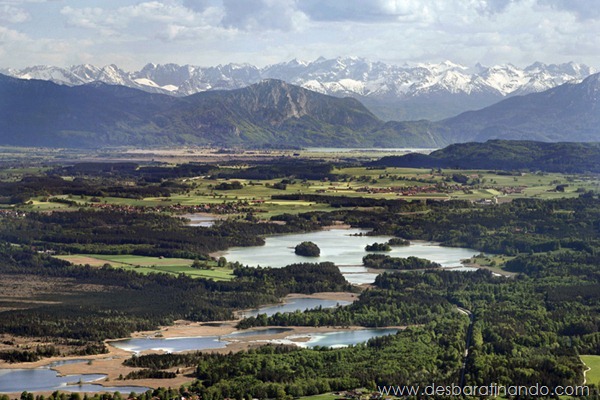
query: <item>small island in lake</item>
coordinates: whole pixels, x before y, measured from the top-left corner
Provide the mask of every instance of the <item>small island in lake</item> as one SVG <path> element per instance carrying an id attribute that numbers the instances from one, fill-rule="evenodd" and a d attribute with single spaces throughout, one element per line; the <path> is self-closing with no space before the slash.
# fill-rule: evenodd
<path id="1" fill-rule="evenodd" d="M 320 255 L 320 249 L 315 243 L 308 241 L 306 241 L 299 244 L 295 247 L 295 254 L 303 256 L 312 257 L 319 257 Z"/>
<path id="2" fill-rule="evenodd" d="M 395 237 L 388 240 L 387 244 L 391 246 L 408 246 L 410 245 L 410 241 L 402 238 L 400 238 Z"/>
<path id="3" fill-rule="evenodd" d="M 391 257 L 387 255 L 377 254 L 370 254 L 362 258 L 364 266 L 368 268 L 383 269 L 416 270 L 414 269 L 432 269 L 441 268 L 441 264 L 425 259 L 412 256 L 405 258 Z"/>
<path id="4" fill-rule="evenodd" d="M 375 243 L 368 245 L 365 246 L 365 250 L 368 251 L 390 251 L 392 250 L 389 244 L 387 243 L 379 243 L 375 242 Z"/>

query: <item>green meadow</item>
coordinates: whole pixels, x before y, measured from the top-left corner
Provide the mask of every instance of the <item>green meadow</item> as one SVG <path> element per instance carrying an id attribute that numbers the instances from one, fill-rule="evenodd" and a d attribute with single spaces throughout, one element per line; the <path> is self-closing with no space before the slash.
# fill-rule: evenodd
<path id="1" fill-rule="evenodd" d="M 211 269 L 199 269 L 190 267 L 194 261 L 190 259 L 150 257 L 146 256 L 127 255 L 76 254 L 74 255 L 60 255 L 55 257 L 78 265 L 87 265 L 99 267 L 108 264 L 115 268 L 130 270 L 143 274 L 154 273 L 166 273 L 175 275 L 184 274 L 194 278 L 204 278 L 218 280 L 229 280 L 233 279 L 233 271 L 225 267 L 217 267 L 215 261 L 208 261 L 207 266 Z"/>
<path id="2" fill-rule="evenodd" d="M 600 356 L 596 355 L 583 355 L 579 357 L 590 369 L 586 374 L 586 382 L 588 385 L 591 384 L 600 385 Z"/>
<path id="3" fill-rule="evenodd" d="M 272 199 L 275 195 L 312 194 L 327 196 L 363 197 L 385 199 L 421 200 L 432 199 L 442 200 L 453 199 L 476 201 L 485 200 L 504 202 L 517 198 L 529 198 L 552 199 L 578 196 L 581 192 L 596 189 L 600 183 L 597 177 L 592 176 L 551 173 L 526 173 L 513 175 L 481 170 L 439 170 L 408 168 L 388 168 L 346 167 L 336 168 L 331 172 L 339 177 L 336 181 L 291 179 L 284 190 L 273 188 L 282 179 L 260 180 L 230 179 L 241 183 L 243 188 L 232 190 L 218 190 L 214 188 L 228 180 L 222 179 L 183 179 L 179 181 L 189 188 L 168 197 L 124 198 L 106 196 L 102 197 L 57 195 L 51 197 L 72 201 L 74 205 L 48 201 L 47 197 L 34 197 L 25 205 L 19 206 L 24 209 L 39 211 L 61 210 L 93 204 L 99 205 L 140 206 L 155 207 L 213 205 L 232 203 L 241 203 L 240 207 L 249 208 L 263 220 L 282 213 L 294 214 L 310 211 L 333 211 L 332 207 L 324 203 Z M 452 180 L 453 175 L 468 176 L 469 182 L 478 181 L 476 185 L 461 186 Z M 446 189 L 434 188 L 439 184 Z M 245 216 L 241 211 L 237 216 Z M 562 190 L 556 190 L 560 184 Z"/>

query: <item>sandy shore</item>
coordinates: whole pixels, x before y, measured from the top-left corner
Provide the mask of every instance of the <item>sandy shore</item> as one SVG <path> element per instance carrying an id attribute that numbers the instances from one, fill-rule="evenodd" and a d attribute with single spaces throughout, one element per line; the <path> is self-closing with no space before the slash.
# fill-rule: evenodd
<path id="1" fill-rule="evenodd" d="M 466 267 L 478 268 L 485 269 L 502 276 L 512 278 L 516 276 L 518 274 L 511 272 L 505 271 L 500 268 L 496 267 L 491 267 L 474 263 L 463 262 L 463 266 Z"/>
<path id="2" fill-rule="evenodd" d="M 310 295 L 293 293 L 295 294 L 290 294 L 284 298 L 284 302 L 291 299 L 304 298 L 311 298 L 327 300 L 340 301 L 347 301 L 352 302 L 358 299 L 359 294 L 355 293 L 347 292 L 321 292 L 313 294 Z"/>
<path id="3" fill-rule="evenodd" d="M 174 322 L 174 325 L 162 327 L 160 329 L 153 331 L 144 331 L 136 332 L 131 335 L 132 338 L 168 338 L 179 337 L 202 336 L 217 336 L 229 334 L 236 330 L 235 326 L 239 320 L 230 321 L 198 322 L 193 322 L 182 320 Z M 116 340 L 107 340 L 106 343 L 110 345 L 111 342 Z M 123 339 L 115 339 L 119 340 Z"/>
<path id="4" fill-rule="evenodd" d="M 336 229 L 343 230 L 347 230 L 352 229 L 352 226 L 348 224 L 339 223 L 341 224 L 337 224 L 325 226 L 322 227 L 322 230 L 338 230 Z"/>
<path id="5" fill-rule="evenodd" d="M 178 387 L 194 379 L 194 367 L 177 367 L 167 370 L 174 372 L 179 370 L 177 377 L 172 379 L 155 379 L 121 380 L 120 377 L 139 369 L 124 366 L 123 362 L 131 357 L 132 353 L 109 345 L 109 354 L 84 357 L 53 358 L 34 363 L 13 364 L 9 366 L 2 365 L 2 367 L 19 368 L 34 368 L 46 365 L 54 361 L 63 361 L 71 359 L 88 360 L 85 362 L 58 366 L 52 369 L 63 375 L 98 374 L 105 374 L 107 377 L 95 383 L 105 386 L 138 386 L 155 388 L 160 387 Z M 283 341 L 290 344 L 289 336 L 294 338 L 291 342 L 301 343 L 308 341 L 311 336 L 335 331 L 362 330 L 367 328 L 357 326 L 343 327 L 288 327 L 269 326 L 250 329 L 246 331 L 261 330 L 272 328 L 287 329 L 284 331 L 276 334 L 227 338 L 231 343 L 224 348 L 204 350 L 202 351 L 225 354 L 262 346 L 271 341 Z M 221 326 L 212 326 L 205 324 L 191 323 L 179 320 L 177 324 L 160 330 L 164 337 L 226 335 L 235 331 L 235 322 L 229 321 Z M 155 332 L 137 332 L 132 337 L 143 337 L 157 333 Z M 53 391 L 35 392 L 39 394 L 50 395 Z M 405 326 L 393 326 L 385 328 L 405 329 Z M 160 353 L 156 351 L 149 351 L 142 354 Z M 12 393 L 11 395 L 17 396 L 21 393 Z"/>
<path id="6" fill-rule="evenodd" d="M 194 368 L 179 368 L 180 374 L 174 379 L 161 379 L 119 380 L 120 375 L 125 376 L 129 373 L 139 369 L 124 366 L 123 362 L 131 357 L 133 353 L 110 345 L 114 340 L 105 340 L 110 353 L 92 356 L 54 357 L 31 363 L 21 363 L 9 364 L 5 362 L 0 362 L 0 368 L 13 369 L 31 369 L 47 365 L 55 361 L 78 360 L 86 360 L 81 363 L 63 365 L 52 368 L 62 375 L 97 374 L 104 374 L 108 377 L 96 383 L 106 386 L 117 386 L 172 387 L 177 387 L 193 379 Z M 261 330 L 272 328 L 282 328 L 287 330 L 269 335 L 235 337 L 223 339 L 231 342 L 226 347 L 219 349 L 202 350 L 206 352 L 225 353 L 240 351 L 264 345 L 267 341 L 276 340 L 282 340 L 290 336 L 301 336 L 293 340 L 299 342 L 308 341 L 308 333 L 319 334 L 341 330 L 357 330 L 366 328 L 356 326 L 350 327 L 253 327 L 246 331 Z M 235 326 L 240 320 L 227 321 L 195 322 L 180 320 L 169 326 L 165 326 L 153 331 L 134 332 L 131 338 L 160 337 L 165 338 L 207 336 L 221 336 L 228 335 L 237 330 Z M 309 298 L 344 301 L 355 301 L 358 297 L 358 293 L 342 292 L 328 292 L 309 295 L 299 294 L 291 294 L 285 297 L 283 301 L 301 298 Z M 141 354 L 154 353 L 162 353 L 155 351 L 149 351 Z M 47 395 L 53 392 L 35 392 Z M 17 397 L 21 393 L 14 393 Z M 404 327 L 393 327 L 400 329 Z M 178 369 L 174 367 L 173 372 Z"/>
<path id="7" fill-rule="evenodd" d="M 235 326 L 241 318 L 235 320 L 203 322 L 194 322 L 182 320 L 175 321 L 174 325 L 164 326 L 157 330 L 136 332 L 131 335 L 132 338 L 157 337 L 169 338 L 178 337 L 201 336 L 218 336 L 227 335 L 237 330 Z M 337 301 L 345 301 L 352 302 L 358 299 L 359 293 L 343 292 L 321 292 L 312 294 L 301 294 L 295 293 L 287 295 L 281 303 L 276 303 L 272 305 L 284 304 L 290 300 L 302 298 L 307 298 Z M 245 312 L 251 311 L 251 309 L 237 311 L 238 315 Z M 260 307 L 267 307 L 271 305 L 264 305 Z M 112 340 L 107 340 L 108 345 Z M 271 336 L 265 336 L 266 339 Z"/>
<path id="8" fill-rule="evenodd" d="M 195 222 L 194 219 L 196 217 L 206 218 L 210 218 L 210 220 L 206 220 L 207 223 L 211 220 L 224 220 L 232 216 L 232 214 L 219 214 L 204 212 L 195 212 L 193 213 L 189 213 L 178 215 L 177 216 L 181 218 L 184 218 L 189 219 L 193 222 Z M 199 222 L 203 222 L 205 221 L 201 221 Z"/>

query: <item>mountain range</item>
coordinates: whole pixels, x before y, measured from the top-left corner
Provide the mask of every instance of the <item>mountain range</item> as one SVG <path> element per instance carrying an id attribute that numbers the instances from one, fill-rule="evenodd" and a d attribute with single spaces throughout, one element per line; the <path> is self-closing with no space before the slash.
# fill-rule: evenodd
<path id="1" fill-rule="evenodd" d="M 178 145 L 202 145 L 258 147 L 322 146 L 347 147 L 440 147 L 453 143 L 499 139 L 522 139 L 548 141 L 600 141 L 600 74 L 594 74 L 577 83 L 570 82 L 542 92 L 510 97 L 484 109 L 466 112 L 441 121 L 383 121 L 357 100 L 350 97 L 340 98 L 327 95 L 274 79 L 265 80 L 241 89 L 206 91 L 183 97 L 147 92 L 127 87 L 96 82 L 75 86 L 60 85 L 47 81 L 17 79 L 0 74 L 0 144 L 32 146 L 75 147 Z"/>
<path id="2" fill-rule="evenodd" d="M 170 64 L 148 64 L 138 71 L 128 72 L 115 65 L 100 67 L 87 64 L 65 68 L 50 66 L 36 66 L 19 69 L 3 69 L 0 73 L 18 78 L 46 80 L 69 86 L 77 86 L 98 81 L 113 85 L 120 85 L 145 91 L 182 97 L 201 92 L 238 89 L 246 87 L 266 79 L 278 79 L 313 91 L 338 97 L 352 97 L 358 99 L 382 120 L 438 120 L 450 117 L 465 111 L 477 109 L 491 105 L 507 97 L 544 91 L 567 82 L 578 82 L 595 72 L 593 68 L 576 63 L 552 64 L 535 63 L 525 68 L 519 68 L 509 64 L 486 67 L 479 64 L 471 68 L 447 61 L 441 63 L 398 66 L 354 57 L 329 59 L 321 58 L 311 62 L 293 60 L 260 68 L 249 64 L 230 64 L 211 67 Z"/>
<path id="3" fill-rule="evenodd" d="M 443 132 L 439 131 L 448 142 L 455 143 L 475 141 L 480 142 L 492 139 L 533 140 L 548 142 L 568 141 L 589 142 L 600 141 L 600 74 L 593 74 L 579 83 L 567 83 L 543 92 L 511 97 L 486 108 L 476 111 L 470 111 L 440 122 Z"/>
<path id="4" fill-rule="evenodd" d="M 438 136 L 419 131 L 414 133 L 410 124 L 382 122 L 357 100 L 352 98 L 339 98 L 318 93 L 277 80 L 266 80 L 242 89 L 201 92 L 190 96 L 180 97 L 148 93 L 140 90 L 97 82 L 73 87 L 37 80 L 22 80 L 0 74 L 0 144 L 28 146 L 72 147 L 135 146 L 198 145 L 258 147 L 323 146 L 357 147 L 362 146 L 417 146 L 438 147 L 443 144 Z"/>

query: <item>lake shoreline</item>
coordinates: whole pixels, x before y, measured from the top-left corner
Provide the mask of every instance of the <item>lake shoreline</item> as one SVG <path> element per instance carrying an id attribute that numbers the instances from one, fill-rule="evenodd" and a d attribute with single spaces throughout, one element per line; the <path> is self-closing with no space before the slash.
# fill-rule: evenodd
<path id="1" fill-rule="evenodd" d="M 288 233 L 276 234 L 265 235 L 265 238 L 284 236 L 294 235 L 298 234 L 316 232 L 328 231 L 337 230 L 344 230 L 359 229 L 364 230 L 361 228 L 355 228 L 348 224 L 336 224 L 330 225 L 322 226 L 319 230 L 306 232 L 292 232 Z M 224 250 L 215 251 L 215 252 L 208 253 L 208 256 L 217 259 L 225 255 L 229 252 L 231 248 L 235 248 L 238 246 L 234 246 Z M 253 246 L 246 246 L 249 247 L 255 247 Z"/>
<path id="2" fill-rule="evenodd" d="M 191 380 L 188 374 L 193 372 L 194 368 L 178 368 L 183 373 L 172 379 L 157 379 L 119 380 L 119 376 L 126 376 L 128 373 L 140 369 L 127 367 L 121 364 L 126 360 L 130 358 L 134 353 L 111 345 L 112 342 L 134 338 L 165 338 L 211 336 L 223 336 L 228 335 L 239 330 L 235 326 L 242 318 L 238 318 L 234 320 L 222 321 L 198 322 L 183 320 L 175 321 L 174 325 L 162 326 L 155 330 L 134 332 L 129 337 L 117 339 L 109 339 L 103 340 L 108 349 L 108 353 L 86 356 L 64 356 L 46 358 L 32 363 L 14 363 L 10 364 L 4 361 L 0 361 L 0 370 L 34 369 L 47 366 L 53 363 L 72 360 L 83 360 L 81 363 L 61 365 L 49 368 L 61 375 L 103 374 L 107 377 L 93 383 L 103 386 L 117 387 L 122 386 L 158 387 L 163 386 L 177 387 Z M 251 336 L 247 339 L 241 340 L 234 337 L 228 339 L 229 344 L 222 348 L 202 350 L 204 352 L 226 353 L 237 352 L 264 345 L 269 340 L 283 340 L 287 336 L 325 333 L 343 330 L 352 330 L 369 329 L 361 326 L 345 327 L 272 327 L 258 327 L 244 331 L 259 331 L 265 329 L 285 328 L 290 330 L 269 335 L 260 335 L 260 343 L 255 336 Z M 320 292 L 306 295 L 299 293 L 290 294 L 284 298 L 282 302 L 275 305 L 284 304 L 291 300 L 306 298 L 339 301 L 355 301 L 359 294 L 350 292 Z M 161 354 L 165 351 L 143 351 L 139 354 Z M 36 394 L 50 395 L 54 390 L 48 391 L 35 391 Z M 18 397 L 21 392 L 6 393 Z M 197 350 L 188 350 L 181 353 L 192 352 Z M 249 310 L 238 310 L 235 315 L 239 312 Z M 261 308 L 270 306 L 265 304 Z"/>
<path id="3" fill-rule="evenodd" d="M 235 246 L 219 252 L 210 254 L 214 257 L 224 257 L 228 262 L 237 263 L 251 267 L 260 267 L 281 268 L 293 264 L 331 262 L 337 266 L 341 273 L 348 282 L 356 287 L 361 287 L 365 284 L 372 284 L 375 280 L 377 275 L 387 271 L 371 270 L 365 270 L 363 260 L 366 255 L 373 254 L 380 254 L 392 257 L 406 258 L 411 256 L 430 260 L 440 264 L 442 268 L 453 268 L 464 267 L 463 261 L 481 252 L 477 250 L 459 247 L 443 246 L 439 243 L 420 240 L 412 240 L 408 246 L 391 246 L 389 251 L 373 252 L 365 251 L 367 247 L 375 242 L 380 243 L 389 241 L 394 236 L 386 235 L 370 236 L 369 230 L 349 227 L 343 224 L 336 224 L 317 231 L 265 236 L 265 245 L 243 247 Z M 315 243 L 320 249 L 320 257 L 305 257 L 295 254 L 294 248 L 297 244 L 307 241 Z"/>
<path id="4" fill-rule="evenodd" d="M 245 311 L 257 311 L 253 309 L 236 311 L 233 320 L 224 321 L 196 322 L 180 320 L 169 326 L 162 326 L 155 330 L 134 332 L 128 338 L 104 340 L 110 353 L 85 357 L 61 357 L 43 360 L 33 364 L 25 363 L 6 365 L 9 369 L 30 368 L 46 365 L 56 360 L 83 359 L 91 362 L 63 365 L 52 368 L 62 374 L 106 374 L 107 378 L 96 383 L 103 385 L 117 386 L 121 385 L 150 387 L 165 386 L 177 387 L 192 379 L 184 374 L 193 372 L 193 367 L 190 371 L 179 369 L 183 373 L 172 379 L 136 380 L 119 380 L 119 376 L 125 376 L 136 369 L 123 366 L 123 361 L 131 357 L 135 352 L 113 346 L 112 343 L 119 340 L 136 339 L 212 338 L 219 346 L 227 341 L 222 347 L 205 349 L 200 351 L 221 354 L 246 350 L 269 343 L 283 343 L 300 345 L 308 340 L 306 335 L 317 336 L 334 332 L 363 330 L 368 328 L 358 326 L 346 327 L 329 326 L 325 327 L 255 327 L 243 332 L 264 331 L 260 334 L 235 336 L 230 334 L 237 331 L 236 326 Z M 294 235 L 298 236 L 283 240 L 277 239 L 269 246 L 259 248 L 270 250 L 265 254 L 258 253 L 256 248 L 242 248 L 245 253 L 250 249 L 249 265 L 258 262 L 267 266 L 270 262 L 284 262 L 290 264 L 301 262 L 337 261 L 340 265 L 358 265 L 365 253 L 365 245 L 388 240 L 390 236 L 370 236 L 362 234 L 369 231 L 342 224 L 336 224 L 324 228 L 319 231 L 274 235 L 279 238 Z M 462 265 L 459 261 L 479 252 L 475 250 L 449 247 L 442 248 L 436 243 L 421 241 L 411 241 L 411 246 L 394 247 L 388 255 L 405 257 L 412 255 L 439 261 L 447 266 L 458 267 Z M 261 305 L 260 309 L 282 305 L 300 298 L 319 299 L 326 301 L 354 302 L 360 294 L 349 292 L 333 292 L 307 295 L 297 293 L 288 295 L 279 303 L 271 305 Z M 291 249 L 296 242 L 312 238 L 320 245 L 322 258 L 309 261 L 295 255 Z M 384 270 L 367 270 L 367 273 L 343 274 L 347 279 L 353 277 L 356 281 L 351 281 L 356 288 L 364 289 L 371 286 L 375 275 Z M 185 341 L 170 345 L 157 340 L 158 344 L 143 343 L 139 348 L 182 348 L 191 344 Z M 158 354 L 166 352 L 161 350 L 141 350 L 139 354 Z M 214 257 L 227 256 L 231 248 L 225 251 L 210 253 Z M 263 332 L 267 329 L 290 328 L 282 331 Z M 403 329 L 406 327 L 384 327 L 395 329 Z M 278 248 L 281 254 L 272 253 Z M 183 350 L 180 352 L 189 352 L 197 350 Z M 266 240 L 275 236 L 269 235 Z"/>
<path id="5" fill-rule="evenodd" d="M 49 368 L 61 376 L 95 374 L 107 375 L 93 384 L 114 387 L 122 386 L 127 387 L 133 386 L 154 388 L 161 387 L 177 387 L 192 380 L 189 375 L 193 373 L 195 367 L 168 369 L 174 371 L 179 369 L 180 373 L 176 378 L 168 379 L 145 379 L 121 380 L 119 376 L 126 376 L 128 373 L 140 369 L 124 366 L 123 362 L 131 357 L 134 353 L 109 345 L 109 354 L 81 357 L 56 357 L 37 362 L 35 367 L 28 363 L 13 364 L 11 369 L 31 369 L 46 366 L 56 361 L 83 360 L 81 363 L 67 364 Z M 203 352 L 225 354 L 232 352 L 237 352 L 263 346 L 269 343 L 278 344 L 296 344 L 300 347 L 314 336 L 336 332 L 356 331 L 376 329 L 386 329 L 405 330 L 407 326 L 389 326 L 377 328 L 373 328 L 358 326 L 330 326 L 324 327 L 298 326 L 292 327 L 266 326 L 249 330 L 256 330 L 285 328 L 290 330 L 270 335 L 251 336 L 242 340 L 232 339 L 226 347 L 214 349 L 200 350 Z M 181 326 L 181 333 L 191 336 L 196 332 L 193 326 Z M 31 393 L 49 395 L 56 390 L 36 391 Z M 163 354 L 165 351 L 144 351 L 139 354 Z M 231 333 L 236 330 L 232 323 L 231 328 L 223 331 Z M 21 391 L 6 393 L 12 396 L 19 396 Z M 196 350 L 180 352 L 183 353 L 195 352 Z M 169 333 L 174 334 L 174 330 Z"/>

